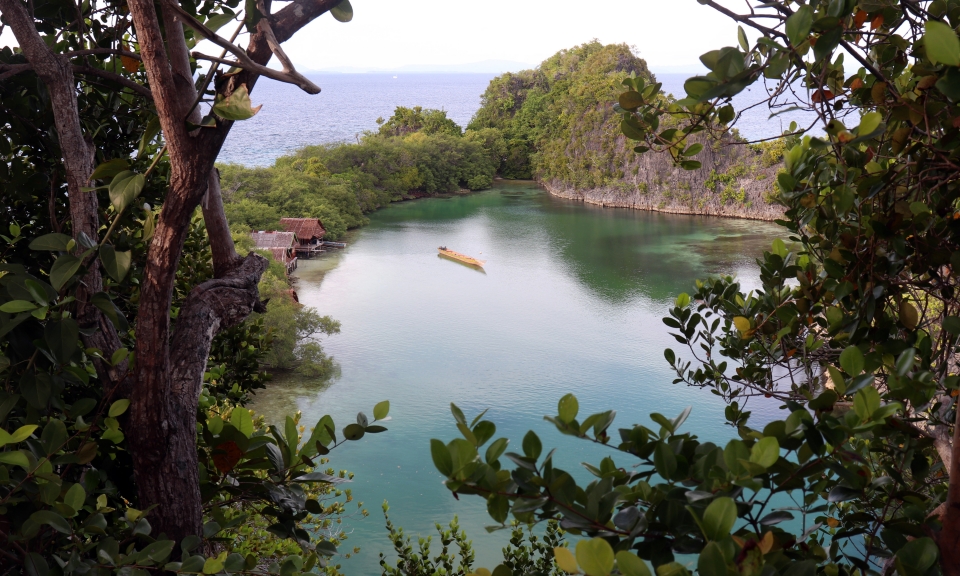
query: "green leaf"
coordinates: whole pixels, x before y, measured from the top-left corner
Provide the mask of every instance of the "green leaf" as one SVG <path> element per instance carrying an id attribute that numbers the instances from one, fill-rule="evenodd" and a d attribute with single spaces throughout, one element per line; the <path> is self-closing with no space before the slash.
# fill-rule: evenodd
<path id="1" fill-rule="evenodd" d="M 621 107 L 626 110 L 634 110 L 644 104 L 643 96 L 639 93 L 633 90 L 622 93 L 618 98 L 618 102 Z"/>
<path id="2" fill-rule="evenodd" d="M 203 24 L 212 31 L 216 31 L 223 26 L 236 19 L 236 15 L 223 13 L 221 14 L 215 14 L 210 16 Z"/>
<path id="3" fill-rule="evenodd" d="M 948 332 L 955 335 L 960 335 L 960 317 L 954 316 L 947 316 L 943 322 L 943 328 Z"/>
<path id="4" fill-rule="evenodd" d="M 462 411 L 452 402 L 450 405 L 451 412 L 455 419 L 457 423 L 463 424 L 464 426 L 468 425 L 466 419 Z"/>
<path id="5" fill-rule="evenodd" d="M 749 52 L 749 43 L 746 35 L 744 30 L 742 26 L 738 26 L 738 42 L 740 46 L 744 52 Z"/>
<path id="6" fill-rule="evenodd" d="M 51 385 L 49 375 L 43 374 L 33 374 L 28 372 L 21 377 L 20 384 L 21 393 L 31 406 L 38 409 L 45 409 L 49 401 L 51 392 Z"/>
<path id="7" fill-rule="evenodd" d="M 343 434 L 346 439 L 353 441 L 361 439 L 365 435 L 365 431 L 363 426 L 354 423 L 346 426 L 343 430 Z"/>
<path id="8" fill-rule="evenodd" d="M 616 555 L 616 560 L 619 571 L 623 576 L 652 576 L 650 571 L 645 562 L 636 555 L 627 551 L 619 551 Z"/>
<path id="9" fill-rule="evenodd" d="M 610 544 L 600 538 L 591 538 L 593 539 L 579 541 L 576 546 L 576 559 L 581 569 L 589 576 L 608 576 L 612 571 L 614 564 L 614 554 Z"/>
<path id="10" fill-rule="evenodd" d="M 948 25 L 939 21 L 929 20 L 925 23 L 925 35 L 923 39 L 927 56 L 933 63 L 945 64 L 951 66 L 960 66 L 960 40 L 953 29 Z"/>
<path id="11" fill-rule="evenodd" d="M 453 471 L 453 464 L 450 452 L 445 444 L 441 441 L 437 439 L 431 439 L 431 455 L 434 463 L 439 472 L 445 476 L 450 476 Z M 492 449 L 496 443 L 489 448 Z M 488 448 L 488 455 L 490 450 Z"/>
<path id="12" fill-rule="evenodd" d="M 34 303 L 23 300 L 13 300 L 0 305 L 0 312 L 9 313 L 18 313 L 34 310 L 38 307 Z"/>
<path id="13" fill-rule="evenodd" d="M 50 280 L 55 290 L 59 291 L 76 273 L 81 265 L 81 260 L 75 256 L 68 254 L 62 254 L 54 263 L 50 271 Z"/>
<path id="14" fill-rule="evenodd" d="M 954 102 L 960 101 L 960 70 L 954 67 L 947 69 L 946 73 L 942 75 L 935 85 L 938 90 Z M 909 128 L 905 128 L 908 135 L 909 133 Z"/>
<path id="15" fill-rule="evenodd" d="M 528 431 L 523 439 L 522 444 L 524 455 L 533 460 L 538 459 L 542 451 L 542 443 L 536 434 L 532 431 Z"/>
<path id="16" fill-rule="evenodd" d="M 854 409 L 856 414 L 863 420 L 869 419 L 880 406 L 881 400 L 879 393 L 874 387 L 866 387 L 857 392 L 854 398 Z"/>
<path id="17" fill-rule="evenodd" d="M 670 480 L 676 471 L 677 465 L 676 457 L 671 447 L 664 442 L 656 444 L 654 455 L 654 463 L 657 473 L 662 477 Z"/>
<path id="18" fill-rule="evenodd" d="M 491 465 L 503 454 L 507 447 L 509 442 L 508 438 L 499 438 L 489 446 L 485 454 L 485 461 Z"/>
<path id="19" fill-rule="evenodd" d="M 690 296 L 686 293 L 682 293 L 678 295 L 675 301 L 675 306 L 679 308 L 686 308 L 689 304 L 691 300 Z"/>
<path id="20" fill-rule="evenodd" d="M 793 14 L 786 20 L 786 32 L 788 39 L 792 45 L 797 46 L 804 42 L 807 38 L 810 32 L 813 21 L 813 12 L 809 5 L 803 5 Z"/>
<path id="21" fill-rule="evenodd" d="M 720 108 L 718 112 L 718 119 L 722 124 L 726 124 L 733 120 L 735 116 L 735 111 L 732 105 L 728 104 Z"/>
<path id="22" fill-rule="evenodd" d="M 74 239 L 66 234 L 56 233 L 51 233 L 39 237 L 30 242 L 29 247 L 31 250 L 46 251 L 67 251 L 70 249 L 69 244 Z"/>
<path id="23" fill-rule="evenodd" d="M 49 576 L 49 567 L 47 562 L 40 554 L 33 552 L 27 554 L 24 560 L 24 566 L 27 576 Z"/>
<path id="24" fill-rule="evenodd" d="M 90 178 L 92 180 L 104 180 L 112 178 L 121 173 L 129 169 L 130 165 L 126 159 L 118 158 L 103 163 L 97 166 Z"/>
<path id="25" fill-rule="evenodd" d="M 778 238 L 773 241 L 772 246 L 772 253 L 784 258 L 787 256 L 788 252 L 785 244 L 782 239 Z"/>
<path id="26" fill-rule="evenodd" d="M 112 204 L 116 211 L 120 212 L 127 206 L 139 195 L 143 188 L 145 183 L 145 179 L 143 175 L 128 170 L 118 173 L 112 180 L 108 188 L 109 196 Z"/>
<path id="27" fill-rule="evenodd" d="M 568 548 L 562 547 L 556 547 L 554 550 L 555 560 L 558 567 L 565 572 L 571 574 L 575 574 L 579 572 L 579 568 L 572 552 Z"/>
<path id="28" fill-rule="evenodd" d="M 353 10 L 352 6 L 348 0 L 344 0 L 330 10 L 331 15 L 339 22 L 348 22 L 352 20 L 353 16 Z"/>
<path id="29" fill-rule="evenodd" d="M 727 572 L 727 564 L 720 546 L 715 542 L 708 542 L 701 552 L 697 562 L 698 574 L 701 576 L 726 576 Z"/>
<path id="30" fill-rule="evenodd" d="M 49 510 L 41 510 L 33 513 L 30 517 L 30 520 L 38 524 L 44 524 L 48 525 L 58 532 L 69 535 L 73 532 L 68 522 L 61 515 Z"/>
<path id="31" fill-rule="evenodd" d="M 10 435 L 9 442 L 12 443 L 18 443 L 23 441 L 30 437 L 30 436 L 39 426 L 31 424 L 29 425 L 24 425 L 17 429 L 14 433 Z"/>
<path id="32" fill-rule="evenodd" d="M 477 442 L 478 447 L 483 445 L 491 438 L 492 438 L 496 431 L 495 423 L 485 420 L 478 423 L 473 427 L 472 432 Z"/>
<path id="33" fill-rule="evenodd" d="M 746 317 L 738 316 L 733 318 L 733 323 L 743 338 L 747 337 L 748 332 L 751 330 L 751 323 Z"/>
<path id="34" fill-rule="evenodd" d="M 0 452 L 0 464 L 7 464 L 19 466 L 25 470 L 29 470 L 30 466 L 29 460 L 23 451 L 10 451 L 6 452 Z"/>
<path id="35" fill-rule="evenodd" d="M 232 94 L 225 99 L 214 104 L 212 111 L 218 116 L 226 120 L 245 120 L 254 116 L 260 109 L 262 105 L 253 109 L 246 84 L 241 84 Z"/>
<path id="36" fill-rule="evenodd" d="M 119 309 L 113 302 L 107 294 L 103 292 L 98 292 L 91 297 L 90 302 L 96 306 L 100 311 L 104 313 L 118 331 L 125 332 L 129 329 L 129 325 L 125 317 Z"/>
<path id="37" fill-rule="evenodd" d="M 68 436 L 65 424 L 60 419 L 50 419 L 43 428 L 40 439 L 41 445 L 48 456 L 57 452 L 67 440 Z"/>
<path id="38" fill-rule="evenodd" d="M 704 534 L 708 540 L 717 541 L 729 536 L 731 530 L 736 522 L 737 516 L 737 510 L 736 505 L 733 499 L 728 497 L 721 497 L 714 500 L 707 508 L 704 512 L 703 519 L 703 526 Z"/>
<path id="39" fill-rule="evenodd" d="M 86 496 L 86 492 L 80 483 L 76 483 L 71 486 L 64 495 L 63 499 L 64 503 L 76 511 L 79 511 L 83 506 Z"/>
<path id="40" fill-rule="evenodd" d="M 579 406 L 578 401 L 575 395 L 568 393 L 562 397 L 558 403 L 558 416 L 561 421 L 568 424 L 575 420 L 579 410 Z"/>
<path id="41" fill-rule="evenodd" d="M 163 562 L 169 557 L 175 545 L 175 542 L 171 540 L 160 540 L 147 545 L 140 553 L 141 557 L 146 556 L 155 562 Z"/>
<path id="42" fill-rule="evenodd" d="M 117 282 L 121 282 L 128 272 L 131 264 L 131 251 L 117 252 L 112 245 L 102 245 L 99 252 L 101 261 L 106 271 L 111 278 Z"/>
<path id="43" fill-rule="evenodd" d="M 297 451 L 300 441 L 297 425 L 294 419 L 288 415 L 285 420 L 285 438 L 290 452 L 288 462 L 295 463 Z"/>
<path id="44" fill-rule="evenodd" d="M 375 420 L 381 420 L 387 417 L 389 412 L 390 404 L 389 400 L 385 400 L 376 404 L 373 410 L 373 413 Z"/>
<path id="45" fill-rule="evenodd" d="M 844 371 L 851 376 L 858 376 L 863 371 L 864 365 L 864 355 L 857 346 L 850 345 L 840 354 L 839 362 Z"/>
<path id="46" fill-rule="evenodd" d="M 56 361 L 63 365 L 68 364 L 73 355 L 78 348 L 79 338 L 79 326 L 74 318 L 65 318 L 59 321 L 52 321 L 47 324 L 44 329 L 44 340 L 53 356 Z"/>
<path id="47" fill-rule="evenodd" d="M 922 537 L 909 542 L 897 551 L 896 556 L 897 560 L 908 570 L 908 574 L 923 574 L 932 567 L 938 558 L 938 548 L 935 542 L 929 537 Z"/>
<path id="48" fill-rule="evenodd" d="M 624 135 L 633 140 L 642 140 L 647 136 L 644 132 L 626 120 L 622 120 L 620 125 L 621 131 Z"/>
<path id="49" fill-rule="evenodd" d="M 248 410 L 241 407 L 235 407 L 230 418 L 231 423 L 236 429 L 249 438 L 253 432 L 253 424 L 252 419 Z"/>
<path id="50" fill-rule="evenodd" d="M 215 574 L 219 572 L 223 569 L 223 562 L 215 557 L 210 557 L 205 560 L 202 570 L 203 574 Z"/>
<path id="51" fill-rule="evenodd" d="M 780 449 L 778 441 L 775 437 L 764 437 L 752 446 L 749 462 L 758 464 L 764 468 L 768 468 L 777 462 L 779 458 L 779 453 Z"/>
<path id="52" fill-rule="evenodd" d="M 873 111 L 863 115 L 857 132 L 858 136 L 865 136 L 871 134 L 878 129 L 883 119 L 882 115 L 878 112 Z"/>
<path id="53" fill-rule="evenodd" d="M 699 143 L 694 143 L 686 148 L 681 154 L 688 157 L 694 155 L 698 153 L 703 150 L 703 145 Z"/>
<path id="54" fill-rule="evenodd" d="M 109 409 L 108 414 L 109 417 L 115 418 L 125 413 L 128 408 L 130 404 L 130 399 L 120 399 L 114 402 L 113 402 Z"/>

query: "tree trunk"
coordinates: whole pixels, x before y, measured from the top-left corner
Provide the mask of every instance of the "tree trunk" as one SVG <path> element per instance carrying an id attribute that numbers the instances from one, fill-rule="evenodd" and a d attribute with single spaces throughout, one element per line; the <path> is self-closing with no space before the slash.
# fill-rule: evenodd
<path id="1" fill-rule="evenodd" d="M 950 479 L 945 512 L 942 518 L 942 530 L 940 535 L 939 544 L 941 556 L 941 566 L 944 576 L 960 576 L 960 425 L 955 414 L 955 419 L 953 439 L 953 452 L 950 462 Z M 956 414 L 960 414 L 958 410 Z"/>
<path id="2" fill-rule="evenodd" d="M 130 392 L 131 405 L 125 426 L 142 508 L 157 505 L 150 515 L 155 537 L 162 533 L 176 541 L 201 533 L 202 514 L 196 446 L 196 420 L 199 394 L 212 339 L 220 329 L 241 323 L 252 311 L 261 309 L 257 286 L 267 262 L 253 253 L 245 258 L 237 256 L 223 211 L 214 161 L 233 123 L 221 120 L 217 128 L 187 132 L 185 120 L 197 120 L 197 111 L 190 109 L 197 96 L 182 26 L 192 18 L 172 0 L 159 2 L 167 38 L 161 34 L 157 6 L 152 0 L 128 0 L 129 7 L 150 90 L 117 74 L 111 79 L 154 101 L 170 159 L 170 184 L 144 267 L 136 328 L 136 374 L 133 383 L 128 382 L 126 363 L 113 367 L 98 360 L 96 366 L 106 394 Z M 44 44 L 26 7 L 17 0 L 0 0 L 0 6 L 29 62 L 50 92 L 69 193 L 72 229 L 75 239 L 83 234 L 97 242 L 99 227 L 97 195 L 86 191 L 95 164 L 93 144 L 84 138 L 77 107 L 75 71 L 85 71 Z M 299 0 L 264 18 L 243 55 L 261 67 L 256 70 L 287 81 L 305 80 L 292 69 L 281 74 L 263 69 L 283 41 L 342 0 Z M 180 312 L 174 338 L 170 338 L 170 309 L 177 268 L 192 215 L 205 193 L 204 216 L 213 251 L 216 278 L 193 288 Z M 88 301 L 103 286 L 98 263 L 92 264 L 78 292 L 77 317 L 82 327 L 100 327 L 84 338 L 87 346 L 100 348 L 108 358 L 120 345 L 118 335 L 104 315 Z M 242 84 L 252 91 L 259 72 L 243 70 L 218 89 L 225 97 Z M 90 69 L 85 72 L 102 75 L 106 72 Z M 268 13 L 270 1 L 261 4 Z"/>

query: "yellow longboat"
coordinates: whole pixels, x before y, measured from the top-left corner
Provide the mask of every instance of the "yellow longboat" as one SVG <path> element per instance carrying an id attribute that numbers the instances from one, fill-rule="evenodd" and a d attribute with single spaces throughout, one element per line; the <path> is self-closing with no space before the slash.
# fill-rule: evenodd
<path id="1" fill-rule="evenodd" d="M 438 247 L 439 255 L 453 259 L 466 264 L 482 268 L 486 261 L 476 259 L 472 257 L 448 249 L 444 246 Z"/>

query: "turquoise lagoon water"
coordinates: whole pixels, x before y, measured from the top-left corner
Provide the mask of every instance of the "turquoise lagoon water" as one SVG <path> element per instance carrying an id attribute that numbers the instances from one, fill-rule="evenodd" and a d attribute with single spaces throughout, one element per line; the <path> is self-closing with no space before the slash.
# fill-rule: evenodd
<path id="1" fill-rule="evenodd" d="M 393 522 L 413 535 L 432 535 L 435 522 L 447 524 L 456 514 L 475 544 L 478 566 L 495 566 L 510 535 L 504 531 L 488 534 L 483 528 L 492 523 L 480 497 L 462 497 L 458 502 L 442 485 L 428 452 L 431 437 L 448 441 L 458 435 L 448 405 L 454 401 L 471 417 L 484 409 L 516 452 L 526 430 L 534 429 L 546 448 L 559 447 L 556 464 L 585 478 L 580 461 L 601 459 L 583 442 L 561 436 L 541 417 L 555 413 L 557 399 L 571 391 L 579 397 L 582 415 L 614 408 L 619 412 L 614 427 L 647 422 L 650 411 L 673 417 L 689 405 L 694 409 L 684 428 L 720 443 L 734 434 L 723 422 L 723 404 L 707 391 L 671 384 L 673 376 L 663 357 L 663 348 L 676 345 L 661 320 L 679 292 L 690 291 L 695 279 L 712 274 L 735 274 L 747 285 L 757 282 L 756 258 L 768 247 L 779 228 L 762 222 L 672 215 L 597 207 L 553 198 L 530 183 L 498 183 L 494 189 L 469 195 L 398 203 L 372 215 L 370 224 L 352 235 L 347 249 L 300 263 L 297 287 L 300 301 L 342 321 L 342 333 L 322 342 L 341 365 L 342 376 L 327 386 L 294 378 L 276 382 L 259 395 L 253 407 L 273 420 L 300 409 L 308 426 L 330 413 L 341 428 L 382 399 L 391 400 L 390 430 L 344 446 L 331 453 L 333 467 L 354 471 L 353 494 L 370 510 L 370 517 L 345 519 L 344 529 L 351 533 L 347 548 L 361 544 L 362 552 L 342 562 L 346 574 L 379 574 L 378 551 L 391 552 L 379 504 L 388 499 Z M 484 272 L 436 256 L 439 244 L 488 261 Z M 629 458 L 614 456 L 618 465 L 633 465 Z"/>

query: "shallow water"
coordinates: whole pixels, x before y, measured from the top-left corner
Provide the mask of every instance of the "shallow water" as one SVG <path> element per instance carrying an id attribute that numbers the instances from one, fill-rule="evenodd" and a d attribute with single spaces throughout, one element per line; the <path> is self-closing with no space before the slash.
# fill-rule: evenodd
<path id="1" fill-rule="evenodd" d="M 390 550 L 379 505 L 389 499 L 392 520 L 412 534 L 432 534 L 435 521 L 445 524 L 456 514 L 476 546 L 478 565 L 493 567 L 509 537 L 507 532 L 486 533 L 483 527 L 493 523 L 478 497 L 452 498 L 430 459 L 429 438 L 452 439 L 457 433 L 448 406 L 455 401 L 470 418 L 483 409 L 517 452 L 525 430 L 536 429 L 546 449 L 557 447 L 556 465 L 574 472 L 583 460 L 599 461 L 600 457 L 583 451 L 587 444 L 559 435 L 541 416 L 556 413 L 556 401 L 567 392 L 578 394 L 582 415 L 613 408 L 619 412 L 614 427 L 643 422 L 655 411 L 673 417 L 690 404 L 695 408 L 685 428 L 717 442 L 734 434 L 723 422 L 723 405 L 706 391 L 674 385 L 662 349 L 675 344 L 661 320 L 678 293 L 690 290 L 695 279 L 711 274 L 735 274 L 751 285 L 757 278 L 756 259 L 779 232 L 775 225 L 751 221 L 673 215 L 597 207 L 554 198 L 529 183 L 498 183 L 494 189 L 469 195 L 398 203 L 372 215 L 370 225 L 354 232 L 347 249 L 301 263 L 297 288 L 300 301 L 342 321 L 342 333 L 322 342 L 341 364 L 342 376 L 327 387 L 295 379 L 277 382 L 259 395 L 253 407 L 273 421 L 300 408 L 309 427 L 328 412 L 341 428 L 382 399 L 391 400 L 389 431 L 344 446 L 333 453 L 332 466 L 355 471 L 354 494 L 372 513 L 368 519 L 348 519 L 349 546 L 362 545 L 362 553 L 343 562 L 347 574 L 380 574 L 377 552 Z M 488 261 L 483 272 L 437 256 L 439 245 Z M 632 465 L 628 459 L 615 456 L 618 465 Z"/>

